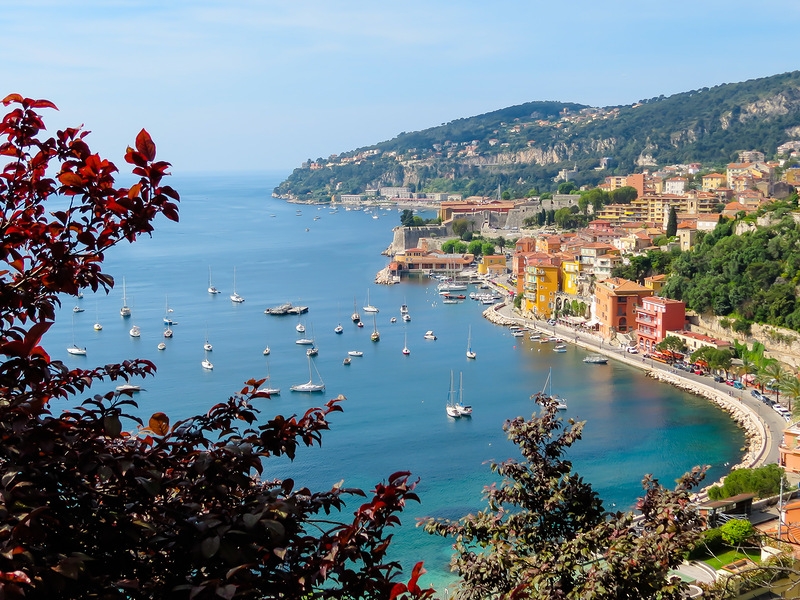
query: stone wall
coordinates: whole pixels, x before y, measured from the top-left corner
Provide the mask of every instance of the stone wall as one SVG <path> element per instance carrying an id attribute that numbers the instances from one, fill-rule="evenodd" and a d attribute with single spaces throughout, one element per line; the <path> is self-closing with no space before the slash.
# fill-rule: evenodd
<path id="1" fill-rule="evenodd" d="M 768 356 L 776 358 L 782 363 L 795 369 L 800 369 L 800 333 L 784 328 L 768 325 L 752 324 L 751 329 L 752 335 L 747 337 L 735 334 L 731 329 L 725 328 L 720 324 L 721 318 L 714 316 L 697 315 L 690 318 L 692 324 L 689 330 L 731 342 L 735 340 L 741 343 L 746 343 L 749 347 L 755 342 L 759 342 L 765 346 Z"/>
<path id="2" fill-rule="evenodd" d="M 391 255 L 409 248 L 419 247 L 419 243 L 422 238 L 438 237 L 443 238 L 453 235 L 446 226 L 432 226 L 410 227 L 397 226 L 393 230 L 393 240 L 386 253 Z"/>

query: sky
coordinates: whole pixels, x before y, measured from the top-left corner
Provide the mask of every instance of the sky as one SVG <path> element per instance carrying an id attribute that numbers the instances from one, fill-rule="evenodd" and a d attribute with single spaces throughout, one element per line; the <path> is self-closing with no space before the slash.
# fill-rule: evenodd
<path id="1" fill-rule="evenodd" d="M 82 125 L 92 132 L 87 140 L 94 151 L 122 166 L 124 150 L 144 127 L 156 142 L 159 158 L 172 163 L 172 174 L 289 171 L 305 160 L 351 150 L 446 122 L 534 100 L 553 100 L 601 106 L 630 104 L 643 99 L 798 70 L 796 38 L 800 17 L 798 0 L 699 0 L 617 0 L 605 3 L 594 0 L 447 1 L 227 0 L 68 0 L 0 0 L 0 78 L 7 93 L 51 100 L 60 110 L 43 112 L 49 130 Z"/>

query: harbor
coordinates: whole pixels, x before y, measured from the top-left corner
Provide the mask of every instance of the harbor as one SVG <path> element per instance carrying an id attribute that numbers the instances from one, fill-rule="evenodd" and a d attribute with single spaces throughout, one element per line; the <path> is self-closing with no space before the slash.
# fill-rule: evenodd
<path id="1" fill-rule="evenodd" d="M 595 487 L 607 506 L 630 507 L 641 492 L 641 476 L 652 473 L 667 483 L 697 464 L 711 464 L 709 479 L 722 476 L 742 458 L 745 436 L 726 414 L 703 399 L 668 385 L 656 385 L 631 363 L 615 360 L 606 365 L 586 365 L 582 358 L 599 352 L 587 336 L 585 348 L 566 341 L 565 353 L 553 352 L 553 344 L 517 337 L 482 316 L 489 305 L 470 299 L 470 293 L 487 293 L 478 283 L 454 292 L 467 298 L 446 304 L 434 278 L 406 277 L 400 285 L 375 286 L 373 277 L 386 263 L 380 252 L 400 213 L 382 208 L 379 220 L 364 211 L 329 212 L 329 207 L 289 205 L 269 197 L 270 184 L 258 178 L 201 178 L 170 181 L 182 195 L 180 224 L 159 222 L 153 237 L 108 252 L 105 268 L 118 282 L 109 295 L 86 293 L 84 299 L 66 298 L 44 343 L 53 357 L 72 367 L 87 368 L 138 357 L 155 362 L 157 376 L 133 383 L 142 387 L 135 397 L 142 419 L 161 410 L 174 422 L 205 411 L 235 394 L 247 380 L 260 380 L 283 393 L 253 402 L 262 419 L 300 414 L 342 394 L 344 413 L 332 415 L 321 447 L 303 448 L 294 461 L 268 459 L 264 476 L 293 479 L 313 490 L 327 489 L 339 482 L 368 490 L 395 471 L 410 470 L 419 480 L 420 503 L 407 506 L 391 550 L 406 568 L 424 559 L 430 583 L 449 582 L 450 541 L 429 536 L 413 526 L 418 516 L 458 517 L 481 508 L 481 490 L 494 480 L 486 461 L 519 456 L 501 428 L 508 418 L 533 415 L 539 408 L 529 397 L 541 389 L 552 369 L 552 391 L 568 401 L 562 417 L 588 421 L 583 438 L 569 453 L 577 471 Z M 472 406 L 471 418 L 449 419 L 445 412 L 452 369 L 463 406 Z M 53 403 L 54 412 L 70 407 L 88 395 L 110 391 L 99 384 L 82 396 Z M 287 304 L 309 308 L 301 315 L 272 316 L 264 311 Z M 308 381 L 325 384 L 325 392 L 289 392 Z M 172 338 L 164 338 L 165 297 L 169 298 Z M 308 346 L 295 344 L 301 335 L 312 339 L 319 355 L 307 357 Z M 121 317 L 123 276 L 130 317 Z M 74 341 L 76 345 L 86 349 L 86 356 L 71 355 L 66 350 Z M 369 304 L 379 309 L 374 319 L 362 310 Z M 134 321 L 141 331 L 137 339 L 128 335 Z M 350 320 L 355 306 L 365 327 Z M 218 294 L 209 293 L 209 266 Z M 380 331 L 380 341 L 371 342 L 373 326 Z M 363 352 L 345 366 L 350 351 Z M 244 302 L 230 299 L 234 289 Z M 213 370 L 200 365 L 207 358 Z M 306 332 L 295 330 L 301 320 Z M 75 304 L 86 310 L 74 314 Z M 214 350 L 204 351 L 206 340 Z"/>

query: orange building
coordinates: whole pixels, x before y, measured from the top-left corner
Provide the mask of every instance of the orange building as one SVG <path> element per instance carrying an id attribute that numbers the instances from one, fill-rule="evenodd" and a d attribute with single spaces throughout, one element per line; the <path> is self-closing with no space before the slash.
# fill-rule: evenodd
<path id="1" fill-rule="evenodd" d="M 796 423 L 783 430 L 783 441 L 779 449 L 780 457 L 780 465 L 784 467 L 787 472 L 796 473 L 800 473 L 800 423 Z"/>
<path id="2" fill-rule="evenodd" d="M 611 339 L 618 333 L 627 333 L 636 329 L 636 310 L 643 298 L 653 296 L 653 290 L 640 285 L 632 281 L 616 277 L 603 280 L 596 283 L 595 288 L 595 317 L 599 323 L 600 336 L 607 340 Z"/>
<path id="3" fill-rule="evenodd" d="M 647 352 L 653 351 L 656 345 L 662 341 L 671 331 L 683 330 L 685 319 L 685 304 L 681 301 L 653 296 L 641 299 L 639 306 L 636 310 L 636 331 L 640 350 Z"/>

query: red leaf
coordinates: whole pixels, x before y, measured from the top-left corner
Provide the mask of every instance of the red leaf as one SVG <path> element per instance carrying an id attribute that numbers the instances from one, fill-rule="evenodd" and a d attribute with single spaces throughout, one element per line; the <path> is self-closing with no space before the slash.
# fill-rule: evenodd
<path id="1" fill-rule="evenodd" d="M 30 107 L 35 108 L 50 108 L 58 110 L 56 105 L 48 100 L 40 99 L 38 100 L 34 100 L 30 103 Z"/>
<path id="2" fill-rule="evenodd" d="M 153 161 L 156 154 L 156 147 L 149 134 L 145 129 L 142 129 L 136 137 L 136 147 L 139 153 L 141 153 L 147 161 Z"/>
<path id="3" fill-rule="evenodd" d="M 2 103 L 6 106 L 13 102 L 19 103 L 23 101 L 23 97 L 20 94 L 14 93 L 8 95 L 3 99 Z"/>

